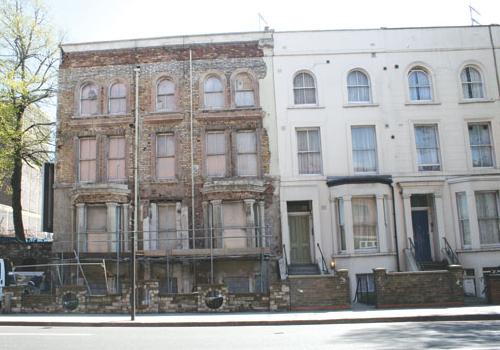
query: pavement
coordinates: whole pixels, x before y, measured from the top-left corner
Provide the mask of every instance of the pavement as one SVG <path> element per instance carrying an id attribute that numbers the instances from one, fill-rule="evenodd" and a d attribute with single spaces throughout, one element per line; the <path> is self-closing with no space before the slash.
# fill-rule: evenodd
<path id="1" fill-rule="evenodd" d="M 242 313 L 170 314 L 137 314 L 133 322 L 129 315 L 91 314 L 24 314 L 0 315 L 0 326 L 48 326 L 57 327 L 61 326 L 76 327 L 202 327 L 225 326 L 262 326 L 295 325 L 335 324 L 358 323 L 409 322 L 456 321 L 479 321 L 500 320 L 500 306 L 466 306 L 466 307 L 369 310 L 328 311 L 272 313 L 268 312 L 254 313 Z"/>

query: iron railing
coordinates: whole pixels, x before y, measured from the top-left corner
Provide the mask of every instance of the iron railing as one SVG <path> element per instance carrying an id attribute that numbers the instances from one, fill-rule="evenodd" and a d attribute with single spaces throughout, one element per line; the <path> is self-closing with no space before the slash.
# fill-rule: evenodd
<path id="1" fill-rule="evenodd" d="M 422 267 L 416 256 L 416 248 L 414 243 L 411 237 L 408 237 L 408 238 L 410 245 L 410 251 L 411 255 L 413 258 L 419 270 L 422 270 Z"/>
<path id="2" fill-rule="evenodd" d="M 321 256 L 322 270 L 323 274 L 327 274 L 329 273 L 328 266 L 325 259 L 321 248 L 319 243 L 317 243 L 317 246 Z"/>
<path id="3" fill-rule="evenodd" d="M 451 246 L 446 238 L 447 237 L 443 237 L 444 245 L 443 250 L 446 255 L 448 259 L 451 264 L 458 265 L 460 265 L 460 263 L 459 259 L 457 255 Z"/>

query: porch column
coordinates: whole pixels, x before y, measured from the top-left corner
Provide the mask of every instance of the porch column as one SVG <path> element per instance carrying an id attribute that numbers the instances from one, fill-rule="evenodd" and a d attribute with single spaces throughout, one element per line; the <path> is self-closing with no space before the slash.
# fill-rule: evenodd
<path id="1" fill-rule="evenodd" d="M 404 214 L 406 237 L 406 241 L 404 246 L 409 247 L 408 237 L 413 239 L 412 217 L 411 216 L 412 213 L 411 210 L 411 195 L 407 193 L 403 193 L 403 200 Z M 402 246 L 401 249 L 403 248 Z"/>
<path id="2" fill-rule="evenodd" d="M 354 238 L 353 227 L 352 204 L 352 196 L 348 195 L 342 197 L 343 201 L 344 209 L 345 238 L 346 242 L 346 254 L 353 254 L 355 249 L 354 248 Z"/>
<path id="3" fill-rule="evenodd" d="M 437 228 L 437 232 L 439 240 L 438 247 L 435 247 L 439 250 L 436 255 L 437 260 L 442 260 L 443 256 L 442 255 L 442 249 L 444 246 L 445 229 L 444 220 L 444 209 L 442 195 L 441 193 L 434 193 L 434 204 L 436 212 Z"/>
<path id="4" fill-rule="evenodd" d="M 270 243 L 271 237 L 270 238 L 271 231 L 266 228 L 265 221 L 265 202 L 262 200 L 258 202 L 259 208 L 259 222 L 262 244 L 263 242 L 263 247 L 270 247 Z"/>
<path id="5" fill-rule="evenodd" d="M 149 205 L 149 215 L 143 219 L 143 239 L 144 239 L 143 243 L 144 251 L 159 249 L 158 238 L 158 209 L 156 203 L 151 202 Z"/>
<path id="6" fill-rule="evenodd" d="M 123 231 L 122 246 L 124 251 L 128 253 L 129 245 L 129 240 L 128 242 L 129 236 L 129 204 L 124 204 L 122 205 L 123 211 Z"/>
<path id="7" fill-rule="evenodd" d="M 256 234 L 255 225 L 255 216 L 254 209 L 255 199 L 244 199 L 245 210 L 246 216 L 246 223 L 247 247 L 255 247 L 257 246 L 256 237 L 255 232 Z"/>
<path id="8" fill-rule="evenodd" d="M 213 232 L 213 236 L 211 239 L 213 240 L 212 247 L 215 248 L 223 248 L 222 239 L 222 200 L 211 200 L 212 208 L 212 227 L 214 228 Z"/>
<path id="9" fill-rule="evenodd" d="M 87 245 L 86 222 L 86 212 L 85 207 L 86 207 L 84 203 L 77 203 L 76 206 L 77 229 L 77 233 L 76 242 L 77 240 L 76 248 L 77 252 L 87 252 Z"/>
<path id="10" fill-rule="evenodd" d="M 477 212 L 475 196 L 474 191 L 467 191 L 466 194 L 467 203 L 467 207 L 469 219 L 470 230 L 471 246 L 472 249 L 480 249 L 481 244 L 480 243 L 480 236 L 478 220 L 477 216 Z"/>
<path id="11" fill-rule="evenodd" d="M 180 202 L 176 202 L 175 215 L 175 223 L 176 233 L 175 238 L 176 236 L 176 241 L 175 248 L 177 249 L 182 247 L 183 243 L 183 234 L 181 222 L 181 204 Z"/>
<path id="12" fill-rule="evenodd" d="M 339 242 L 337 229 L 338 227 L 337 219 L 336 202 L 336 198 L 330 195 L 329 199 L 330 207 L 330 213 L 332 229 L 331 231 L 332 237 L 332 247 L 331 245 L 332 253 L 334 254 L 341 251 Z"/>
<path id="13" fill-rule="evenodd" d="M 385 223 L 384 199 L 384 195 L 376 195 L 377 218 L 377 227 L 379 243 L 379 252 L 388 252 L 388 246 L 387 227 Z"/>
<path id="14" fill-rule="evenodd" d="M 117 245 L 119 237 L 118 238 L 117 229 L 118 229 L 116 212 L 118 207 L 117 203 L 106 203 L 107 209 L 107 233 L 106 237 L 107 241 L 107 252 L 116 252 Z"/>
<path id="15" fill-rule="evenodd" d="M 207 201 L 203 201 L 202 204 L 203 221 L 203 225 L 204 231 L 203 232 L 204 240 L 203 238 L 204 243 L 204 247 L 207 248 L 209 247 L 210 228 L 209 211 L 209 204 Z"/>
<path id="16" fill-rule="evenodd" d="M 189 208 L 186 206 L 182 206 L 180 202 L 176 205 L 176 209 L 181 211 L 180 212 L 180 226 L 182 230 L 182 235 L 181 233 L 182 241 L 182 249 L 189 249 Z M 194 238 L 195 231 L 193 227 L 192 232 L 193 232 L 193 236 Z M 195 243 L 193 243 L 193 250 L 195 247 Z"/>

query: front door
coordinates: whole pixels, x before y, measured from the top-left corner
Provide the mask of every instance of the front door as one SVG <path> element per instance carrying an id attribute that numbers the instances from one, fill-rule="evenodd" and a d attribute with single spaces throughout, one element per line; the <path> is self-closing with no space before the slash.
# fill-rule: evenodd
<path id="1" fill-rule="evenodd" d="M 412 221 L 415 249 L 416 260 L 419 262 L 428 261 L 432 260 L 431 254 L 429 225 L 429 221 L 428 210 L 412 210 Z"/>
<path id="2" fill-rule="evenodd" d="M 303 215 L 289 215 L 288 218 L 290 237 L 290 255 L 291 264 L 311 264 L 310 243 L 310 215 Z"/>

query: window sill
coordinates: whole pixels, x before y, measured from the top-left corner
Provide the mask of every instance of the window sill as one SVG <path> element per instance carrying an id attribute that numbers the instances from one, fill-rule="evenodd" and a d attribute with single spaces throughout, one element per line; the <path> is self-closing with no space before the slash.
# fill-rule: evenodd
<path id="1" fill-rule="evenodd" d="M 426 105 L 441 105 L 441 103 L 436 101 L 410 101 L 412 102 L 407 102 L 406 101 L 405 106 L 409 106 Z"/>
<path id="2" fill-rule="evenodd" d="M 379 104 L 375 103 L 348 103 L 343 105 L 343 108 L 349 108 L 366 107 L 379 107 Z"/>
<path id="3" fill-rule="evenodd" d="M 490 98 L 491 99 L 484 98 L 482 99 L 464 99 L 459 101 L 458 104 L 473 104 L 490 103 L 495 102 L 495 100 Z"/>
<path id="4" fill-rule="evenodd" d="M 125 118 L 133 116 L 129 113 L 125 113 L 123 114 L 106 114 L 86 115 L 74 115 L 73 114 L 72 119 L 77 120 L 87 120 L 92 119 L 111 118 Z"/>
<path id="5" fill-rule="evenodd" d="M 332 255 L 332 258 L 351 258 L 362 257 L 383 256 L 396 256 L 396 252 L 388 252 L 368 251 L 356 251 L 356 252 L 348 254 L 349 253 L 337 253 Z"/>
<path id="6" fill-rule="evenodd" d="M 143 116 L 143 120 L 147 122 L 161 121 L 170 120 L 180 120 L 184 119 L 184 115 L 180 112 L 176 111 L 177 112 L 156 112 L 147 114 Z"/>
<path id="7" fill-rule="evenodd" d="M 292 109 L 290 110 L 298 109 L 296 110 L 303 109 L 325 109 L 325 107 L 324 106 L 316 105 L 309 105 L 306 104 L 302 105 L 292 105 L 287 107 L 287 109 Z"/>
<path id="8" fill-rule="evenodd" d="M 481 246 L 481 248 L 459 249 L 456 250 L 457 253 L 472 253 L 491 252 L 495 252 L 500 250 L 500 244 L 496 245 Z"/>
<path id="9" fill-rule="evenodd" d="M 159 179 L 157 178 L 151 181 L 152 184 L 158 184 L 173 183 L 177 183 L 180 181 L 176 178 L 165 178 Z"/>

